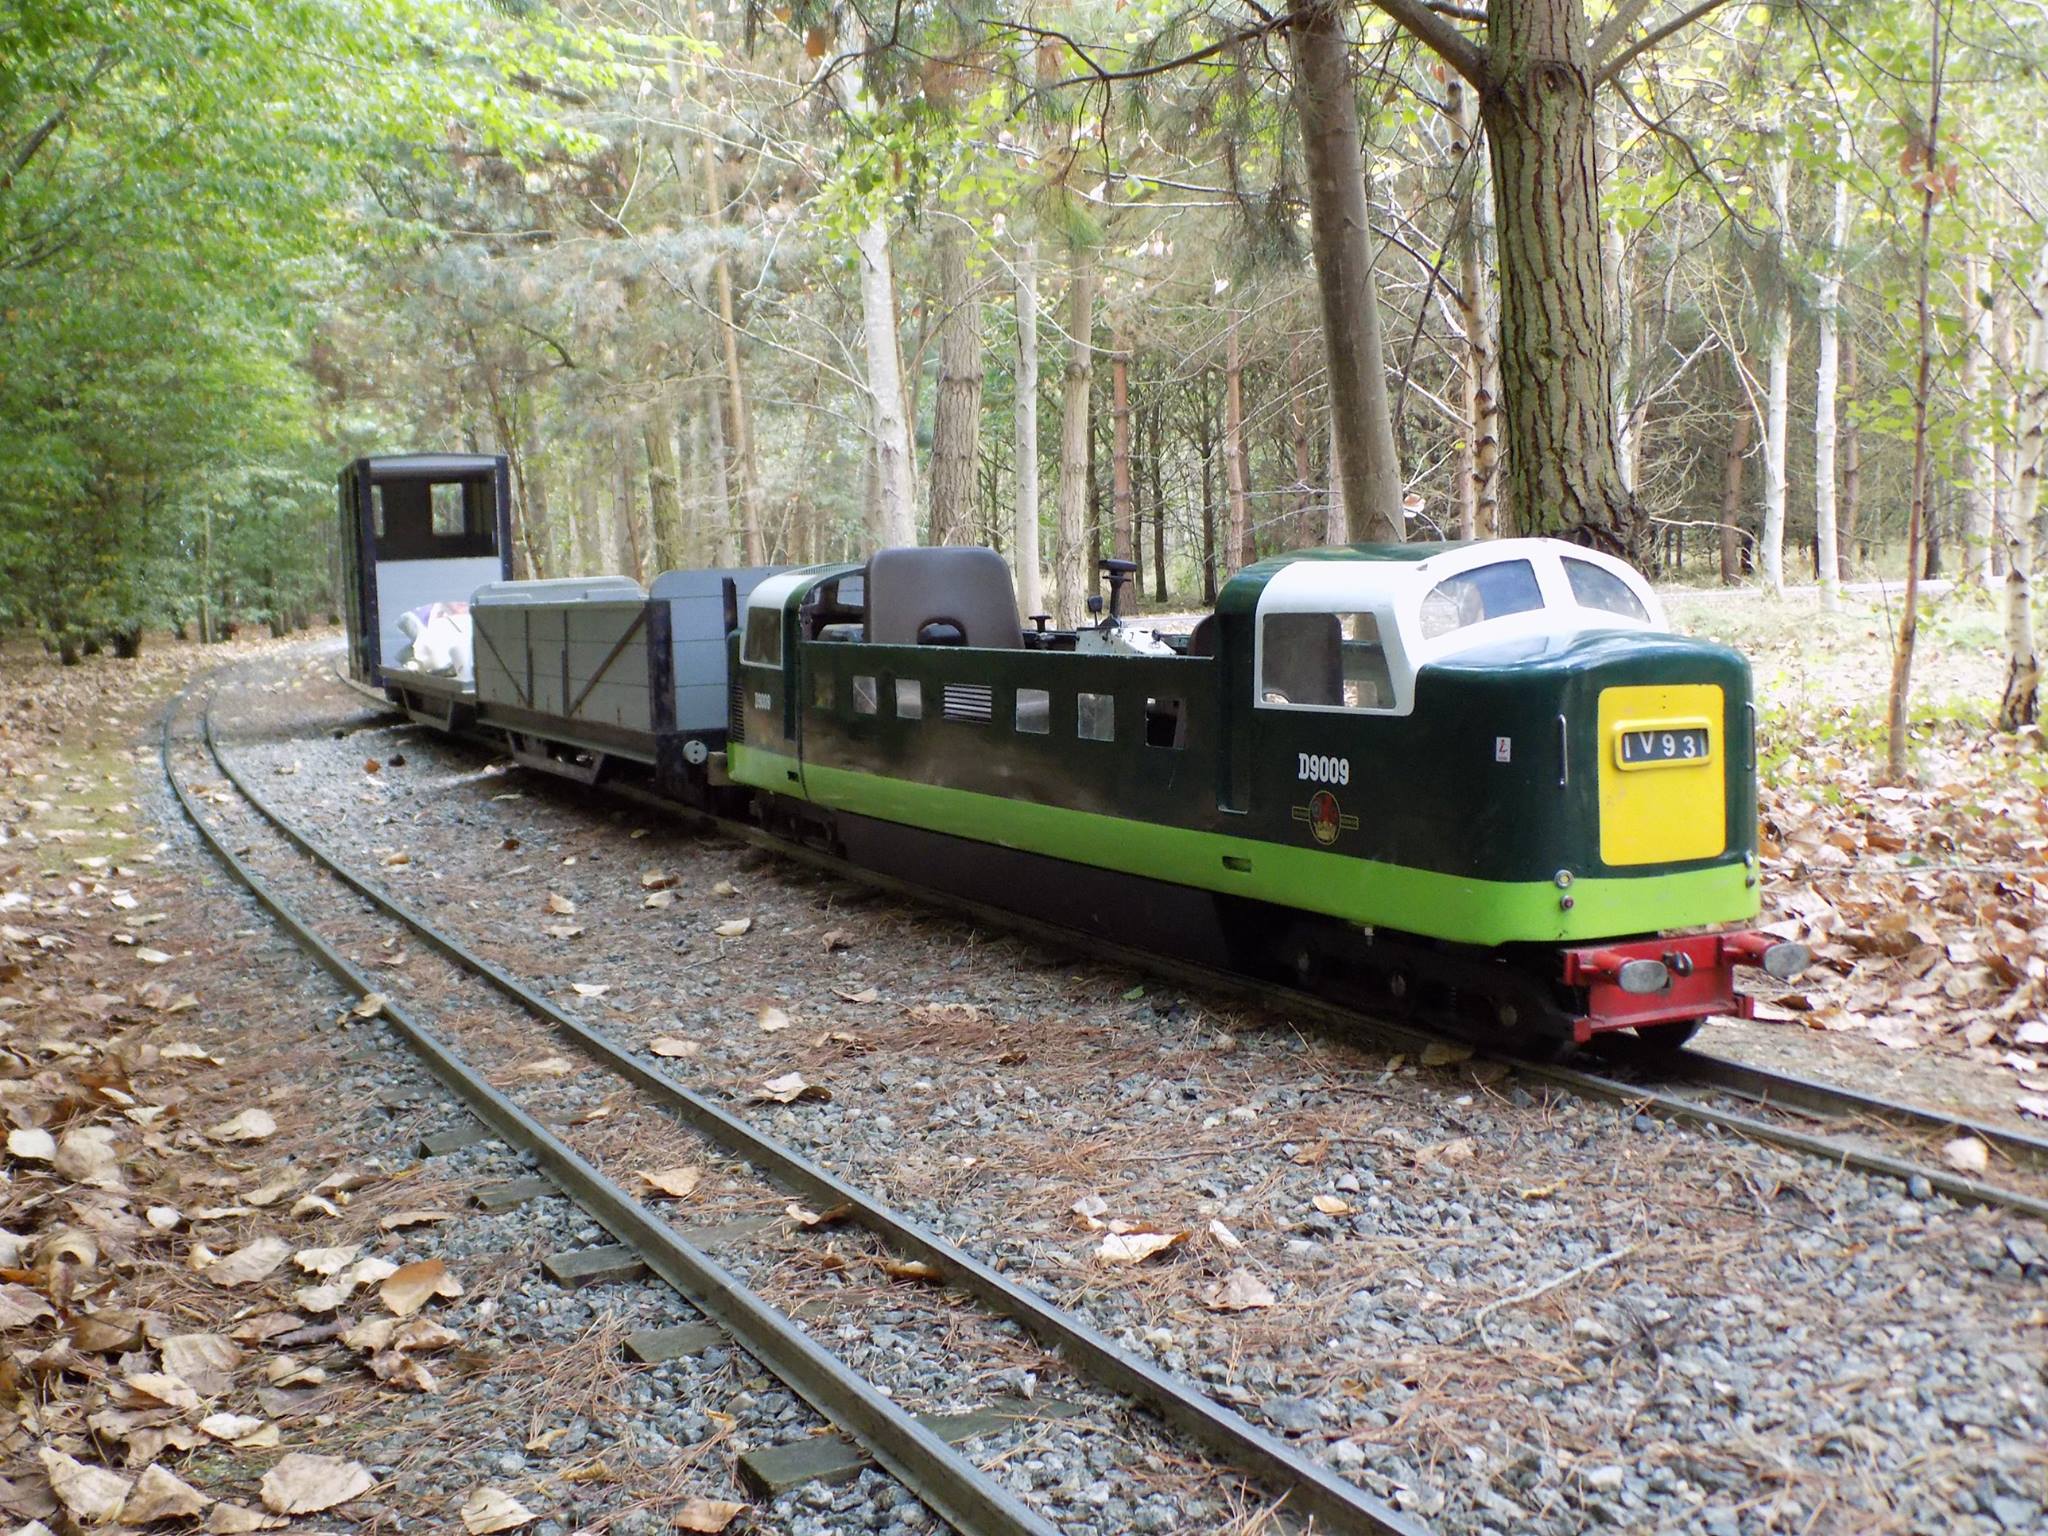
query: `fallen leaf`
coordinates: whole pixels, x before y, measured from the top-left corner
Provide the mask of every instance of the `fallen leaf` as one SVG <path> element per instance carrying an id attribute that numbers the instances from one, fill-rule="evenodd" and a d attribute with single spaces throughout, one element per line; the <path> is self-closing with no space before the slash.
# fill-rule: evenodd
<path id="1" fill-rule="evenodd" d="M 799 1204 L 792 1203 L 785 1208 L 785 1214 L 800 1227 L 807 1228 L 834 1224 L 844 1220 L 853 1213 L 851 1203 L 841 1203 L 821 1212 L 811 1210 Z"/>
<path id="2" fill-rule="evenodd" d="M 2024 1095 L 2017 1098 L 2016 1105 L 2020 1112 L 2048 1120 L 2048 1096 L 2032 1095 Z"/>
<path id="3" fill-rule="evenodd" d="M 1458 1064 L 1470 1059 L 1474 1054 L 1473 1048 L 1468 1044 L 1440 1041 L 1431 1041 L 1424 1046 L 1419 1060 L 1424 1067 L 1434 1067 Z"/>
<path id="4" fill-rule="evenodd" d="M 277 1514 L 315 1514 L 355 1499 L 375 1487 L 375 1481 L 363 1465 L 336 1457 L 296 1452 L 284 1457 L 264 1475 L 259 1486 L 264 1506 Z"/>
<path id="5" fill-rule="evenodd" d="M 651 1053 L 664 1058 L 683 1058 L 699 1054 L 702 1048 L 701 1043 L 669 1035 L 661 1035 L 649 1040 L 647 1048 Z"/>
<path id="6" fill-rule="evenodd" d="M 1339 1216 L 1351 1213 L 1353 1209 L 1349 1202 L 1337 1196 L 1325 1194 L 1318 1194 L 1310 1201 L 1316 1210 L 1326 1215 Z"/>
<path id="7" fill-rule="evenodd" d="M 554 938 L 564 940 L 571 939 L 580 935 L 586 931 L 582 925 L 576 924 L 555 924 L 546 926 L 545 933 Z"/>
<path id="8" fill-rule="evenodd" d="M 424 1364 L 401 1352 L 388 1350 L 372 1356 L 367 1363 L 372 1372 L 381 1382 L 431 1395 L 439 1390 L 439 1382 Z"/>
<path id="9" fill-rule="evenodd" d="M 215 1504 L 209 1512 L 204 1530 L 211 1536 L 246 1536 L 251 1533 L 282 1528 L 289 1523 L 283 1518 L 266 1514 L 226 1501 Z"/>
<path id="10" fill-rule="evenodd" d="M 208 1281 L 221 1286 L 241 1286 L 265 1279 L 277 1269 L 291 1253 L 291 1245 L 276 1237 L 264 1237 L 255 1240 L 230 1254 L 213 1260 L 202 1268 L 201 1272 Z"/>
<path id="11" fill-rule="evenodd" d="M 754 1091 L 752 1098 L 754 1102 L 774 1102 L 788 1104 L 800 1099 L 823 1101 L 830 1101 L 832 1096 L 829 1090 L 819 1085 L 810 1084 L 798 1072 L 792 1072 L 770 1080 Z"/>
<path id="12" fill-rule="evenodd" d="M 134 951 L 136 958 L 145 963 L 153 966 L 162 965 L 170 962 L 172 956 L 167 953 L 157 949 L 148 947 L 141 947 Z"/>
<path id="13" fill-rule="evenodd" d="M 738 894 L 737 887 L 728 880 L 720 880 L 713 885 L 711 894 L 721 897 L 730 897 Z"/>
<path id="14" fill-rule="evenodd" d="M 1185 1230 L 1171 1232 L 1137 1231 L 1126 1233 L 1111 1233 L 1102 1240 L 1095 1255 L 1103 1262 L 1132 1266 L 1186 1241 L 1190 1234 Z"/>
<path id="15" fill-rule="evenodd" d="M 52 1162 L 53 1170 L 63 1178 L 105 1189 L 120 1189 L 123 1183 L 114 1143 L 115 1133 L 109 1127 L 86 1126 L 69 1129 L 58 1139 L 56 1155 Z"/>
<path id="16" fill-rule="evenodd" d="M 758 1027 L 765 1033 L 779 1032 L 790 1027 L 791 1021 L 787 1013 L 779 1007 L 772 1005 L 762 1007 L 757 1016 Z"/>
<path id="17" fill-rule="evenodd" d="M 232 1340 L 216 1334 L 191 1333 L 169 1336 L 160 1341 L 159 1350 L 164 1368 L 209 1396 L 227 1390 L 233 1373 L 242 1364 L 243 1352 Z"/>
<path id="18" fill-rule="evenodd" d="M 676 875 L 656 870 L 649 870 L 642 873 L 640 877 L 640 884 L 643 889 L 654 891 L 664 890 L 675 886 L 678 882 Z"/>
<path id="19" fill-rule="evenodd" d="M 725 921 L 715 926 L 714 932 L 718 937 L 728 939 L 740 937 L 750 931 L 752 924 L 752 917 L 741 917 Z"/>
<path id="20" fill-rule="evenodd" d="M 577 1064 L 571 1059 L 556 1054 L 520 1066 L 517 1070 L 517 1075 L 525 1077 L 559 1077 L 574 1074 L 578 1069 Z"/>
<path id="21" fill-rule="evenodd" d="M 19 1283 L 0 1284 L 0 1330 L 10 1330 L 26 1326 L 44 1317 L 54 1316 L 54 1310 L 42 1293 Z"/>
<path id="22" fill-rule="evenodd" d="M 402 850 L 385 855 L 381 862 L 384 867 L 402 867 L 411 864 L 411 854 Z"/>
<path id="23" fill-rule="evenodd" d="M 452 1219 L 454 1212 L 436 1209 L 409 1209 L 388 1214 L 379 1220 L 379 1230 L 386 1232 L 395 1231 Z"/>
<path id="24" fill-rule="evenodd" d="M 833 928 L 825 932 L 822 937 L 823 948 L 828 952 L 845 949 L 850 946 L 853 936 L 849 931 L 841 928 Z"/>
<path id="25" fill-rule="evenodd" d="M 853 991 L 842 989 L 835 989 L 837 997 L 846 1002 L 861 1005 L 872 1004 L 879 1000 L 879 991 L 871 986 Z"/>
<path id="26" fill-rule="evenodd" d="M 743 1503 L 692 1496 L 681 1507 L 671 1520 L 672 1528 L 693 1533 L 716 1533 L 724 1531 L 729 1524 L 749 1507 Z"/>
<path id="27" fill-rule="evenodd" d="M 366 758 L 363 764 L 363 770 L 366 774 L 373 775 L 378 774 L 382 768 L 382 763 L 374 758 Z"/>
<path id="28" fill-rule="evenodd" d="M 1949 1165 L 1965 1173 L 1982 1174 L 1988 1170 L 1989 1149 L 1983 1141 L 1973 1136 L 1962 1136 L 1947 1142 L 1942 1149 L 1942 1155 Z"/>
<path id="29" fill-rule="evenodd" d="M 142 1372 L 123 1378 L 123 1385 L 133 1393 L 155 1403 L 183 1412 L 192 1412 L 200 1406 L 199 1396 L 192 1386 L 177 1375 L 166 1372 Z"/>
<path id="30" fill-rule="evenodd" d="M 143 1471 L 118 1515 L 123 1523 L 146 1524 L 160 1520 L 196 1518 L 212 1500 L 155 1463 Z"/>
<path id="31" fill-rule="evenodd" d="M 1207 1288 L 1203 1296 L 1204 1306 L 1217 1311 L 1243 1311 L 1273 1306 L 1277 1298 L 1269 1286 L 1248 1269 L 1239 1268 L 1231 1271 L 1224 1280 Z"/>
<path id="32" fill-rule="evenodd" d="M 1298 1147 L 1289 1160 L 1300 1166 L 1314 1166 L 1319 1164 L 1326 1158 L 1329 1148 L 1326 1141 L 1316 1141 Z"/>
<path id="33" fill-rule="evenodd" d="M 387 1308 L 401 1317 L 413 1315 L 434 1297 L 456 1298 L 462 1295 L 463 1288 L 439 1258 L 419 1261 L 403 1266 L 384 1279 L 379 1294 Z"/>
<path id="34" fill-rule="evenodd" d="M 572 989 L 579 997 L 588 998 L 602 997 L 611 990 L 610 984 L 579 983 L 572 983 Z"/>
<path id="35" fill-rule="evenodd" d="M 222 1412 L 200 1419 L 197 1426 L 203 1433 L 215 1439 L 228 1443 L 238 1442 L 262 1429 L 267 1421 L 256 1416 Z"/>
<path id="36" fill-rule="evenodd" d="M 388 1004 L 389 1000 L 383 993 L 371 992 L 359 999 L 350 1011 L 354 1017 L 365 1019 L 374 1018 L 381 1014 Z"/>
<path id="37" fill-rule="evenodd" d="M 39 1128 L 22 1128 L 9 1131 L 7 1139 L 7 1152 L 19 1160 L 48 1163 L 54 1161 L 57 1149 L 54 1137 L 46 1130 Z"/>
<path id="38" fill-rule="evenodd" d="M 1243 1247 L 1242 1241 L 1221 1220 L 1213 1219 L 1208 1223 L 1208 1233 L 1223 1247 L 1230 1250 L 1237 1250 Z"/>
<path id="39" fill-rule="evenodd" d="M 925 1260 L 902 1260 L 885 1257 L 878 1261 L 882 1272 L 890 1278 L 938 1284 L 943 1278 L 942 1271 Z"/>
<path id="40" fill-rule="evenodd" d="M 355 1261 L 360 1251 L 360 1243 L 334 1247 L 309 1248 L 298 1251 L 292 1258 L 296 1266 L 307 1273 L 328 1276 L 335 1274 Z"/>
<path id="41" fill-rule="evenodd" d="M 516 1529 L 531 1522 L 536 1516 L 516 1499 L 501 1490 L 486 1487 L 475 1490 L 461 1506 L 460 1513 L 465 1529 L 473 1536 Z"/>
<path id="42" fill-rule="evenodd" d="M 1100 1230 L 1104 1224 L 1101 1219 L 1108 1211 L 1107 1201 L 1098 1194 L 1091 1193 L 1076 1200 L 1070 1208 L 1071 1212 L 1081 1218 L 1085 1230 L 1092 1231 Z"/>
<path id="43" fill-rule="evenodd" d="M 670 890 L 662 889 L 654 891 L 644 898 L 642 905 L 644 909 L 661 910 L 673 906 L 676 900 L 676 894 Z"/>
<path id="44" fill-rule="evenodd" d="M 220 1060 L 196 1044 L 188 1042 L 173 1042 L 163 1047 L 159 1053 L 160 1059 L 165 1061 L 180 1060 L 191 1060 L 204 1062 L 216 1066 L 222 1065 Z"/>
<path id="45" fill-rule="evenodd" d="M 678 1199 L 685 1198 L 695 1191 L 702 1179 L 702 1169 L 695 1166 L 681 1166 L 657 1171 L 639 1170 L 636 1175 L 650 1191 Z"/>
<path id="46" fill-rule="evenodd" d="M 557 893 L 550 892 L 546 899 L 546 907 L 549 912 L 559 915 L 574 915 L 577 910 L 576 904 L 568 898 Z"/>
<path id="47" fill-rule="evenodd" d="M 82 1524 L 102 1524 L 113 1520 L 120 1512 L 133 1486 L 130 1481 L 99 1467 L 91 1466 L 50 1448 L 39 1450 L 39 1457 L 49 1479 L 52 1491 L 63 1508 Z"/>

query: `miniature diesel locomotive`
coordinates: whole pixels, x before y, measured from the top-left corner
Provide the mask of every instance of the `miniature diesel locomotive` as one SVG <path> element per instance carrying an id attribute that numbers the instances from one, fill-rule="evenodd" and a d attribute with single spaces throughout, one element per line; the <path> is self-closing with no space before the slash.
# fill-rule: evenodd
<path id="1" fill-rule="evenodd" d="M 882 549 L 864 564 L 663 575 L 647 593 L 631 581 L 493 582 L 467 593 L 474 632 L 475 682 L 388 666 L 351 631 L 356 672 L 435 727 L 500 738 L 525 762 L 586 780 L 636 771 L 678 801 L 755 820 L 887 875 L 1163 953 L 1210 961 L 1538 1053 L 1598 1038 L 1642 1052 L 1675 1046 L 1710 1016 L 1748 1011 L 1734 975 L 1746 965 L 1787 977 L 1806 963 L 1800 947 L 1736 926 L 1758 913 L 1754 714 L 1748 665 L 1735 651 L 1671 634 L 1649 585 L 1623 562 L 1555 540 L 1339 547 L 1289 553 L 1239 571 L 1190 634 L 1145 633 L 1121 613 L 1130 568 L 1109 560 L 1098 622 L 1067 631 L 1019 615 L 1006 563 L 987 548 Z M 360 572 L 377 570 L 382 540 L 359 493 L 349 518 Z M 376 488 L 379 463 L 353 465 L 354 485 Z"/>

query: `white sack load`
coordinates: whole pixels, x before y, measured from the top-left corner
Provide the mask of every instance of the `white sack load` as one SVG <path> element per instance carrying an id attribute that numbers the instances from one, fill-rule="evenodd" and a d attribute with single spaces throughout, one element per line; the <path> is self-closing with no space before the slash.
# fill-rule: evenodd
<path id="1" fill-rule="evenodd" d="M 474 668 L 471 618 L 467 602 L 437 603 L 410 610 L 399 617 L 398 625 L 411 642 L 397 662 L 400 667 L 422 673 L 473 682 Z"/>

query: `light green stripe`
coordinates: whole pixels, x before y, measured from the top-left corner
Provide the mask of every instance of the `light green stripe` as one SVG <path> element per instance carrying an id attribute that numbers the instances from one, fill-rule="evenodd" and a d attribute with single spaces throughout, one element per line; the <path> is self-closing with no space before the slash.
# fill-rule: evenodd
<path id="1" fill-rule="evenodd" d="M 1581 878 L 1569 889 L 1575 906 L 1561 909 L 1560 892 L 1552 883 L 1487 881 L 1359 859 L 1316 848 L 1274 843 L 1109 816 L 811 764 L 802 768 L 808 799 L 827 807 L 1034 853 L 1261 900 L 1359 923 L 1487 946 L 1516 941 L 1583 940 L 1739 921 L 1757 915 L 1760 900 L 1740 864 L 1630 878 Z M 787 793 L 796 759 L 734 744 L 730 759 L 733 779 Z M 1250 866 L 1241 870 L 1226 866 L 1226 857 Z"/>

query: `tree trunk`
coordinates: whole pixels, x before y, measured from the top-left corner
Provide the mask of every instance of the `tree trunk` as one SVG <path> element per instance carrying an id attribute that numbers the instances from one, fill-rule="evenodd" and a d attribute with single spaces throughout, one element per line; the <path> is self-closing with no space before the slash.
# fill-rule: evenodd
<path id="1" fill-rule="evenodd" d="M 1888 694 L 1887 780 L 1895 785 L 1906 778 L 1911 670 L 1915 650 L 1922 536 L 1926 526 L 1929 483 L 1929 415 L 1935 338 L 1929 300 L 1934 212 L 1939 191 L 1938 164 L 1943 72 L 1946 52 L 1942 9 L 1933 8 L 1930 30 L 1930 107 L 1921 148 L 1924 162 L 1915 274 L 1917 363 L 1913 396 L 1913 457 L 1905 587 Z"/>
<path id="2" fill-rule="evenodd" d="M 643 544 L 635 496 L 636 478 L 632 442 L 628 429 L 623 424 L 616 430 L 615 441 L 618 484 L 617 516 L 613 527 L 618 542 L 614 546 L 615 570 L 644 583 Z"/>
<path id="3" fill-rule="evenodd" d="M 1459 280 L 1454 295 L 1461 332 L 1461 399 L 1464 430 L 1453 477 L 1460 538 L 1490 537 L 1498 533 L 1495 476 L 1498 448 L 1496 353 L 1493 335 L 1492 275 L 1489 269 L 1492 231 L 1491 191 L 1484 184 L 1485 163 L 1480 156 L 1478 95 L 1453 71 L 1446 81 L 1447 111 L 1453 130 L 1451 147 L 1455 162 L 1462 166 L 1453 216 Z"/>
<path id="4" fill-rule="evenodd" d="M 1017 320 L 1017 362 L 1014 406 L 1016 448 L 1013 556 L 1020 608 L 1026 616 L 1045 611 L 1039 548 L 1040 514 L 1038 423 L 1039 361 L 1035 239 L 1021 242 L 1015 265 Z"/>
<path id="5" fill-rule="evenodd" d="M 1724 585 L 1736 585 L 1741 575 L 1741 544 L 1740 521 L 1743 479 L 1754 413 L 1745 405 L 1736 413 L 1734 434 L 1724 459 L 1724 478 L 1719 530 L 1721 579 Z"/>
<path id="6" fill-rule="evenodd" d="M 1997 423 L 1993 459 L 1993 525 L 1997 533 L 1992 543 L 1993 576 L 2002 576 L 2006 547 L 2014 532 L 2013 497 L 2017 475 L 2015 406 L 2023 388 L 2000 387 L 2007 381 L 2019 382 L 2020 356 L 2015 304 L 2010 286 L 1998 283 L 1994 326 L 1993 391 L 1997 397 L 1995 417 Z"/>
<path id="7" fill-rule="evenodd" d="M 1784 545 L 1788 475 L 1787 448 L 1791 322 L 1789 199 L 1791 164 L 1788 149 L 1782 144 L 1774 148 L 1768 170 L 1774 221 L 1773 243 L 1777 254 L 1767 279 L 1774 287 L 1768 322 L 1769 347 L 1764 439 L 1764 502 L 1760 541 L 1760 561 L 1765 585 L 1774 595 L 1782 595 L 1784 587 Z"/>
<path id="8" fill-rule="evenodd" d="M 1519 534 L 1557 533 L 1640 563 L 1649 555 L 1650 523 L 1625 485 L 1612 413 L 1613 352 L 1603 288 L 1593 78 L 1583 8 L 1566 0 L 1516 0 L 1487 7 L 1489 87 L 1480 99 L 1494 182 L 1501 296 L 1500 375 L 1506 461 L 1504 524 Z"/>
<path id="9" fill-rule="evenodd" d="M 1129 379 L 1129 337 L 1119 323 L 1112 335 L 1112 404 L 1111 417 L 1112 445 L 1112 553 L 1119 560 L 1136 560 L 1138 543 L 1132 458 L 1132 430 Z"/>
<path id="10" fill-rule="evenodd" d="M 1090 490 L 1092 345 L 1091 341 L 1096 273 L 1093 247 L 1076 247 L 1067 310 L 1068 349 L 1062 392 L 1061 451 L 1055 548 L 1056 614 L 1060 628 L 1073 628 L 1081 622 L 1090 585 L 1087 567 L 1087 510 Z"/>
<path id="11" fill-rule="evenodd" d="M 1200 397 L 1201 422 L 1198 444 L 1201 460 L 1201 566 L 1203 603 L 1213 606 L 1217 598 L 1218 588 L 1214 462 L 1216 444 L 1215 411 L 1209 396 L 1208 381 L 1205 374 Z"/>
<path id="12" fill-rule="evenodd" d="M 1154 601 L 1163 608 L 1169 601 L 1165 527 L 1166 517 L 1163 471 L 1164 443 L 1162 408 L 1155 398 L 1149 415 L 1149 452 L 1146 460 L 1152 507 Z"/>
<path id="13" fill-rule="evenodd" d="M 1849 579 L 1852 559 L 1862 552 L 1857 548 L 1861 501 L 1861 432 L 1852 409 L 1858 393 L 1858 357 L 1854 335 L 1843 340 L 1843 368 L 1842 405 L 1849 410 L 1842 435 L 1841 536 L 1841 576 L 1845 582 Z"/>
<path id="14" fill-rule="evenodd" d="M 713 265 L 722 337 L 722 355 L 730 416 L 728 445 L 739 474 L 744 559 L 750 567 L 767 563 L 763 539 L 762 491 L 740 368 L 738 336 L 729 263 L 721 247 Z M 708 142 L 702 148 L 707 217 L 715 236 L 722 223 L 724 200 L 719 185 L 716 152 Z"/>
<path id="15" fill-rule="evenodd" d="M 1242 371 L 1239 334 L 1240 314 L 1233 312 L 1227 332 L 1224 413 L 1223 450 L 1225 478 L 1228 491 L 1228 517 L 1223 556 L 1227 568 L 1234 570 L 1245 564 L 1245 551 L 1251 539 L 1242 447 L 1243 431 Z"/>
<path id="16" fill-rule="evenodd" d="M 2044 448 L 2048 448 L 2048 246 L 2043 246 L 2026 296 L 2025 335 L 2014 449 L 2015 476 L 2007 534 L 2006 635 L 2007 674 L 1999 711 L 1999 727 L 2010 732 L 2037 720 L 2041 670 L 2032 624 L 2032 569 L 2041 553 L 2040 531 Z"/>
<path id="17" fill-rule="evenodd" d="M 610 565 L 611 536 L 603 509 L 607 502 L 600 494 L 596 464 L 592 462 L 577 480 L 581 544 L 578 558 L 581 574 L 588 576 L 606 574 Z"/>
<path id="18" fill-rule="evenodd" d="M 1991 408 L 1986 395 L 1987 372 L 1991 359 L 1993 311 L 1983 295 L 1984 271 L 1981 257 L 1972 251 L 1964 260 L 1965 307 L 1969 324 L 1959 382 L 1963 399 L 1958 421 L 1957 450 L 1962 488 L 1962 569 L 1966 580 L 1977 585 L 1988 584 L 1994 534 L 1992 517 L 1993 445 L 1995 434 L 1983 423 Z"/>
<path id="19" fill-rule="evenodd" d="M 666 409 L 651 409 L 643 423 L 643 438 L 648 464 L 649 498 L 655 564 L 658 571 L 679 570 L 690 564 L 686 543 L 676 457 Z"/>
<path id="20" fill-rule="evenodd" d="M 968 260 L 967 241 L 957 225 L 947 219 L 938 251 L 944 316 L 940 336 L 940 375 L 935 406 L 930 488 L 930 543 L 957 544 L 971 541 L 984 375 L 981 317 Z"/>
<path id="21" fill-rule="evenodd" d="M 1344 503 L 1340 446 L 1336 430 L 1336 420 L 1333 413 L 1329 419 L 1328 446 L 1329 471 L 1325 509 L 1324 544 L 1333 547 L 1349 542 L 1348 523 Z"/>
<path id="22" fill-rule="evenodd" d="M 1838 608 L 1839 555 L 1837 531 L 1836 476 L 1837 396 L 1839 366 L 1838 311 L 1842 280 L 1841 262 L 1849 225 L 1849 187 L 1846 179 L 1838 179 L 1835 190 L 1834 215 L 1830 230 L 1827 266 L 1820 287 L 1818 302 L 1818 358 L 1816 378 L 1814 443 L 1815 476 L 1816 570 L 1822 608 L 1829 610 Z M 1843 163 L 1848 164 L 1850 146 L 1845 132 L 1838 148 Z"/>
<path id="23" fill-rule="evenodd" d="M 867 377 L 879 489 L 876 525 L 868 530 L 871 547 L 909 546 L 917 542 L 909 441 L 895 321 L 894 285 L 888 228 L 879 215 L 863 224 L 857 234 Z"/>
<path id="24" fill-rule="evenodd" d="M 1316 0 L 1288 32 L 1294 65 L 1294 99 L 1301 123 L 1310 202 L 1311 242 L 1317 273 L 1336 438 L 1343 446 L 1341 460 L 1350 539 L 1359 542 L 1402 540 L 1402 478 L 1393 436 L 1383 357 L 1365 165 L 1343 10 L 1328 0 Z"/>
<path id="25" fill-rule="evenodd" d="M 1308 398 L 1304 383 L 1303 343 L 1298 335 L 1289 347 L 1287 428 L 1294 474 L 1294 511 L 1284 543 L 1291 548 L 1312 545 L 1315 541 L 1310 533 L 1316 497 L 1313 482 L 1313 464 L 1309 429 L 1310 415 Z"/>

